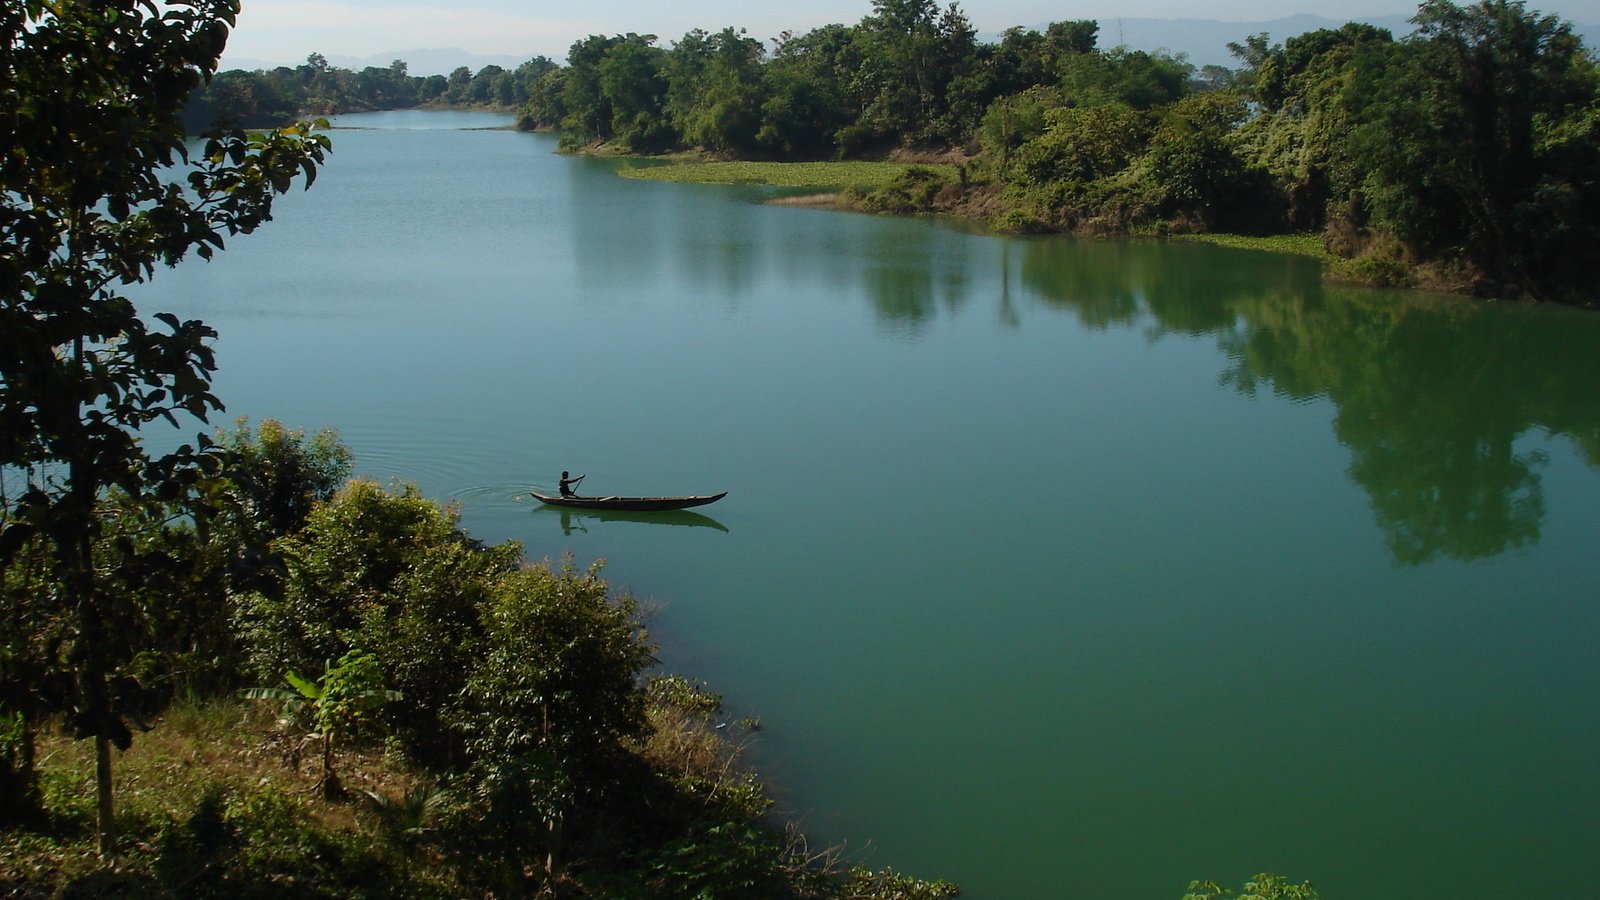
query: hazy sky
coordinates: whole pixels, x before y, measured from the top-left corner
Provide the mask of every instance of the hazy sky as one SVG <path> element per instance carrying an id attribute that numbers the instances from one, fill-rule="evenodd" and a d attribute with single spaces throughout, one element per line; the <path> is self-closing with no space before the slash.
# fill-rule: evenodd
<path id="1" fill-rule="evenodd" d="M 871 0 L 697 0 L 691 3 L 654 0 L 448 0 L 243 0 L 241 17 L 228 45 L 227 58 L 291 63 L 303 61 L 310 52 L 361 57 L 407 49 L 458 48 L 479 55 L 511 54 L 523 59 L 542 54 L 561 61 L 571 43 L 589 34 L 656 33 L 665 47 L 695 27 L 713 31 L 729 26 L 746 28 L 750 36 L 765 41 L 786 29 L 801 33 L 827 23 L 854 24 L 871 12 Z M 959 4 L 981 33 L 994 34 L 1008 27 L 1074 19 L 1096 19 L 1102 23 L 1102 35 L 1113 33 L 1115 18 L 1193 18 L 1253 22 L 1306 13 L 1343 20 L 1415 13 L 1416 3 L 1397 0 L 1288 0 L 1277 4 L 1250 0 L 972 0 Z M 1528 6 L 1580 23 L 1600 23 L 1600 0 L 1534 0 Z"/>

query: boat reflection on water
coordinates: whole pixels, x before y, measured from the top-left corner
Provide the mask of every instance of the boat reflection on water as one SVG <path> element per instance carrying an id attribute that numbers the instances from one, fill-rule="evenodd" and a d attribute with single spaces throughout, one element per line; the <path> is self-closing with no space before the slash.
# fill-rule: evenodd
<path id="1" fill-rule="evenodd" d="M 685 510 L 641 511 L 606 510 L 590 510 L 576 511 L 572 509 L 541 506 L 535 509 L 535 515 L 558 515 L 563 533 L 570 536 L 574 531 L 588 532 L 588 523 L 628 522 L 655 525 L 669 525 L 710 528 L 726 533 L 730 530 L 717 520 L 703 514 Z"/>

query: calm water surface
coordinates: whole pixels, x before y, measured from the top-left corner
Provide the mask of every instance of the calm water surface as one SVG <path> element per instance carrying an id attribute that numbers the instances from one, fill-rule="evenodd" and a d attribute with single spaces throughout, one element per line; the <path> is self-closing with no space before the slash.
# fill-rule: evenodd
<path id="1" fill-rule="evenodd" d="M 999 239 L 929 222 L 761 206 L 759 189 L 650 184 L 615 177 L 620 162 L 557 157 L 552 137 L 479 129 L 505 118 L 441 112 L 343 117 L 333 156 L 312 191 L 282 200 L 274 223 L 217 258 L 161 274 L 145 305 L 202 318 L 219 328 L 217 390 L 232 414 L 340 429 L 363 475 L 416 481 L 428 495 L 460 502 L 466 525 L 483 539 L 523 541 L 531 557 L 606 558 L 609 579 L 661 607 L 652 623 L 665 669 L 701 676 L 765 725 L 756 754 L 816 841 L 842 841 L 870 865 L 960 881 L 970 898 L 1177 898 L 1194 877 L 1238 883 L 1260 869 L 1315 881 L 1327 897 L 1588 896 L 1600 867 L 1600 315 L 1324 287 L 1312 261 L 1180 244 Z M 556 512 L 530 501 L 568 467 L 595 493 L 731 493 L 725 501 L 665 523 Z"/>

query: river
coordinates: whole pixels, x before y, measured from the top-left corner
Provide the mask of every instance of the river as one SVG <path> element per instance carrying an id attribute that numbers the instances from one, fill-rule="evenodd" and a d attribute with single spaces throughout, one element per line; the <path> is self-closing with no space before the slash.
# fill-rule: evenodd
<path id="1" fill-rule="evenodd" d="M 1326 897 L 1582 896 L 1593 890 L 1600 803 L 1600 314 L 1322 285 L 1315 260 L 1177 243 L 993 237 L 944 223 L 762 205 L 767 188 L 658 184 L 616 177 L 621 161 L 556 156 L 554 137 L 491 129 L 507 119 L 487 114 L 406 112 L 340 117 L 330 160 L 311 190 L 281 199 L 273 222 L 216 257 L 159 273 L 140 305 L 203 319 L 219 330 L 217 392 L 232 415 L 340 430 L 363 476 L 415 482 L 429 496 L 459 503 L 465 525 L 484 540 L 521 540 L 531 558 L 605 559 L 608 579 L 649 603 L 663 669 L 706 679 L 738 714 L 761 717 L 753 756 L 810 835 L 869 865 L 961 882 L 968 898 L 1179 897 L 1191 878 L 1237 884 L 1261 869 L 1315 882 Z M 730 493 L 720 503 L 662 521 L 562 513 L 531 501 L 569 468 L 593 494 Z"/>

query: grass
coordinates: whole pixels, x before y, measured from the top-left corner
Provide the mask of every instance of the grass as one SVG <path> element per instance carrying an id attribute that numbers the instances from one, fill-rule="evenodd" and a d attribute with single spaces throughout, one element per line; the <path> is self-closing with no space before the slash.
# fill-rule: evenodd
<path id="1" fill-rule="evenodd" d="M 40 780 L 50 821 L 41 828 L 0 829 L 0 896 L 188 897 L 233 894 L 240 897 L 303 894 L 327 897 L 372 897 L 403 893 L 420 898 L 459 896 L 462 889 L 447 868 L 414 864 L 407 847 L 391 838 L 360 795 L 338 805 L 321 801 L 316 792 L 317 753 L 296 754 L 267 706 L 222 699 L 176 705 L 114 761 L 120 854 L 104 860 L 95 852 L 92 742 L 75 740 L 58 726 L 39 734 Z M 414 791 L 419 778 L 372 749 L 340 753 L 340 774 L 348 786 L 399 799 Z"/>
<path id="2" fill-rule="evenodd" d="M 1321 233 L 1307 233 L 1265 236 L 1255 236 L 1215 233 L 1172 235 L 1173 240 L 1186 240 L 1200 242 L 1237 249 L 1248 249 L 1309 256 L 1327 263 L 1334 263 L 1338 258 L 1325 249 Z"/>
<path id="3" fill-rule="evenodd" d="M 173 900 L 299 896 L 357 900 L 387 897 L 425 900 L 485 895 L 483 864 L 470 841 L 489 833 L 476 829 L 468 795 L 457 795 L 374 747 L 345 747 L 336 752 L 339 777 L 350 791 L 343 801 L 326 801 L 317 788 L 320 754 L 278 723 L 274 704 L 218 698 L 175 704 L 115 760 L 120 853 L 104 859 L 95 852 L 92 742 L 74 740 L 58 722 L 41 730 L 37 744 L 46 821 L 0 829 L 0 897 L 95 897 Z M 631 748 L 653 774 L 634 785 L 654 811 L 639 821 L 677 831 L 635 857 L 585 859 L 558 880 L 581 897 L 688 896 L 679 875 L 709 890 L 696 896 L 796 896 L 861 900 L 950 900 L 957 887 L 858 867 L 836 846 L 813 851 L 796 828 L 761 824 L 773 801 L 740 754 L 756 725 L 727 721 L 719 696 L 684 678 L 658 678 L 645 691 L 650 734 Z M 508 883 L 531 883 L 532 869 L 511 868 Z M 742 891 L 739 877 L 765 887 Z"/>
<path id="4" fill-rule="evenodd" d="M 888 185 L 917 163 L 851 161 L 843 162 L 674 162 L 663 165 L 634 166 L 620 170 L 623 177 L 683 183 L 737 184 L 836 190 L 848 187 L 871 189 Z M 925 168 L 953 173 L 956 167 L 947 165 L 921 165 Z"/>

